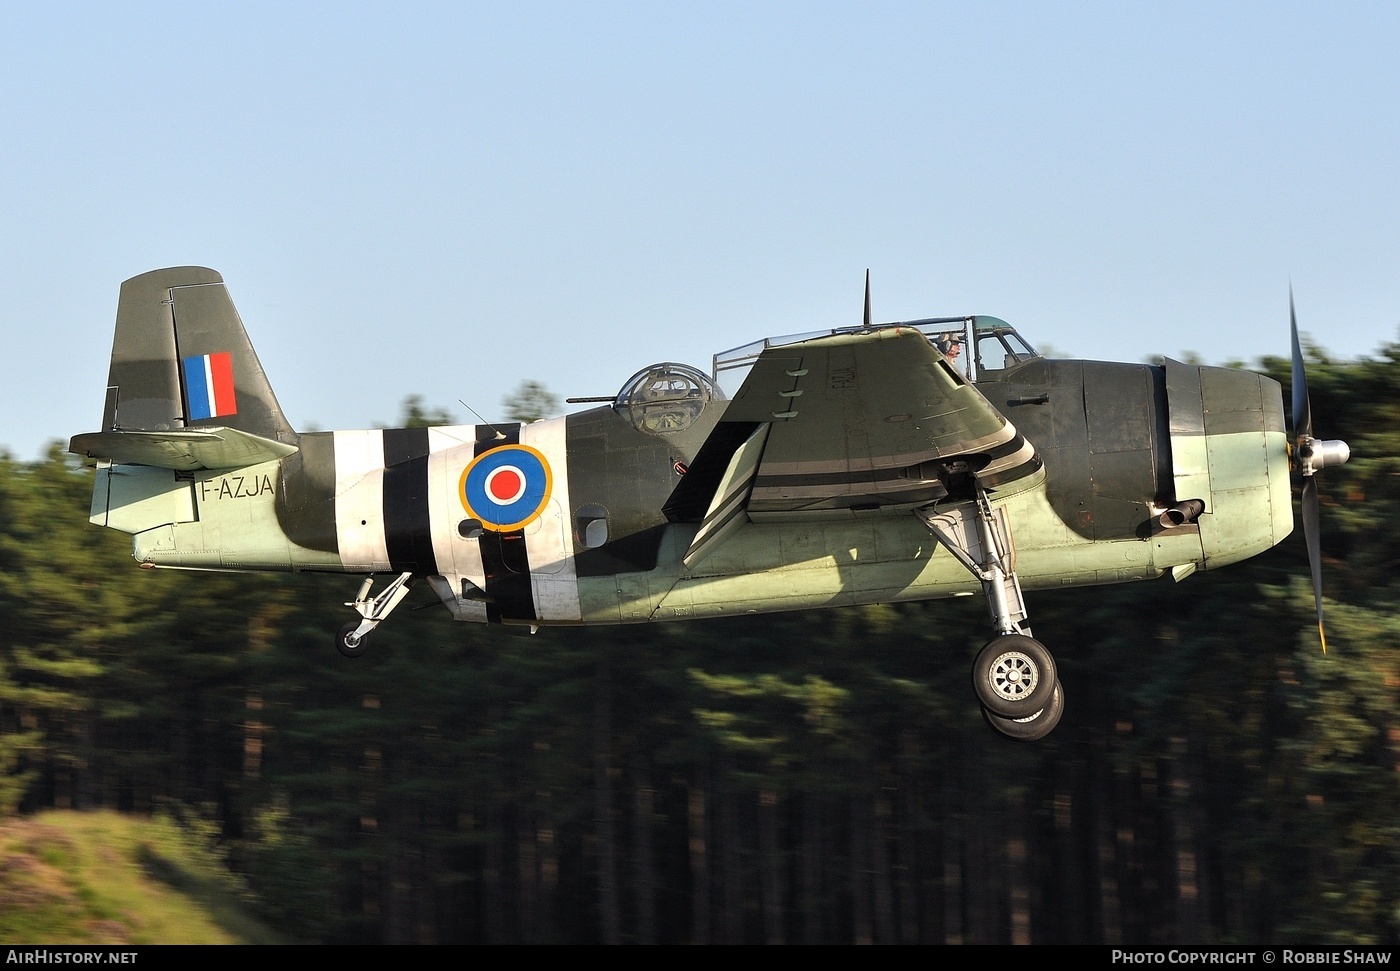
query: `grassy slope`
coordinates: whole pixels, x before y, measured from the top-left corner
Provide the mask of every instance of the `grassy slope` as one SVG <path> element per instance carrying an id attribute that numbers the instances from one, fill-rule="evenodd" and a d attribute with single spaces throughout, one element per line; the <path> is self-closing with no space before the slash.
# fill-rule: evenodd
<path id="1" fill-rule="evenodd" d="M 271 943 L 274 937 L 249 916 L 233 879 L 218 859 L 196 837 L 169 820 L 120 815 L 112 812 L 51 811 L 37 816 L 0 822 L 0 943 L 77 944 Z"/>

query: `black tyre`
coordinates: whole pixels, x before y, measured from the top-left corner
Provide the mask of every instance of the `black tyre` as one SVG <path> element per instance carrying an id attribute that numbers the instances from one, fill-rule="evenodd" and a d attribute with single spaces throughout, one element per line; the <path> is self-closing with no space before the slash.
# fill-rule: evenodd
<path id="1" fill-rule="evenodd" d="M 1018 719 L 1011 719 L 1000 717 L 983 708 L 983 716 L 988 725 L 1003 736 L 1019 741 L 1034 741 L 1044 738 L 1058 725 L 1064 711 L 1063 692 L 1060 684 L 1056 681 L 1050 704 L 1030 717 Z"/>
<path id="2" fill-rule="evenodd" d="M 1009 634 L 992 639 L 979 653 L 973 668 L 974 690 L 981 705 L 993 714 L 1012 719 L 1025 717 L 1044 708 L 1051 703 L 1057 679 L 1054 661 L 1049 651 L 1037 641 L 1025 635 Z"/>
<path id="3" fill-rule="evenodd" d="M 335 638 L 337 650 L 344 656 L 348 658 L 356 658 L 364 654 L 368 646 L 368 632 L 351 642 L 352 636 L 359 626 L 359 622 L 349 622 L 340 629 Z"/>

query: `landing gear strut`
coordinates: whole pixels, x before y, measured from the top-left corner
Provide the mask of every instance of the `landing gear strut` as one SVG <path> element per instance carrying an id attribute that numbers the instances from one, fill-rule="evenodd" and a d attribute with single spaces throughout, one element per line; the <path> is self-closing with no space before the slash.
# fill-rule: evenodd
<path id="1" fill-rule="evenodd" d="M 1015 551 L 1004 509 L 993 510 L 982 487 L 977 488 L 975 504 L 959 506 L 941 514 L 925 508 L 915 512 L 938 540 L 981 582 L 996 635 L 979 653 L 973 665 L 973 687 L 988 724 L 1003 735 L 1020 740 L 1042 739 L 1058 724 L 1063 708 L 1063 698 L 1053 657 L 1046 648 L 1032 637 L 1026 608 L 1015 570 Z"/>
<path id="2" fill-rule="evenodd" d="M 346 606 L 354 607 L 362 617 L 362 621 L 346 623 L 335 636 L 336 649 L 347 658 L 359 657 L 367 650 L 369 633 L 392 612 L 408 593 L 413 579 L 413 573 L 406 572 L 399 575 L 378 595 L 372 599 L 368 596 L 373 583 L 373 577 L 367 577 L 362 584 L 354 601 L 347 602 Z"/>

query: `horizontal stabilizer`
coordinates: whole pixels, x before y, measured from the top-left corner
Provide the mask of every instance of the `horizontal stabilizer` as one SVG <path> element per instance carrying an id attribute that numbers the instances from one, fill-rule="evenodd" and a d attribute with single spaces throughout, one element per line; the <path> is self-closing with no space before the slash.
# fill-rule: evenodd
<path id="1" fill-rule="evenodd" d="M 298 447 L 227 427 L 150 431 L 114 431 L 82 434 L 71 438 L 69 452 L 90 458 L 181 471 L 235 469 L 283 458 L 296 452 Z"/>

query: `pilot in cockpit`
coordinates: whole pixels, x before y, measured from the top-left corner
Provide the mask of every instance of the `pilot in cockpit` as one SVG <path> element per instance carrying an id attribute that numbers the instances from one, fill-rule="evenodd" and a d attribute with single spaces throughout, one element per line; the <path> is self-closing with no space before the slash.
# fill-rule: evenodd
<path id="1" fill-rule="evenodd" d="M 933 345 L 940 351 L 948 365 L 971 381 L 972 379 L 971 371 L 960 364 L 964 335 L 955 331 L 942 333 L 932 340 Z"/>

